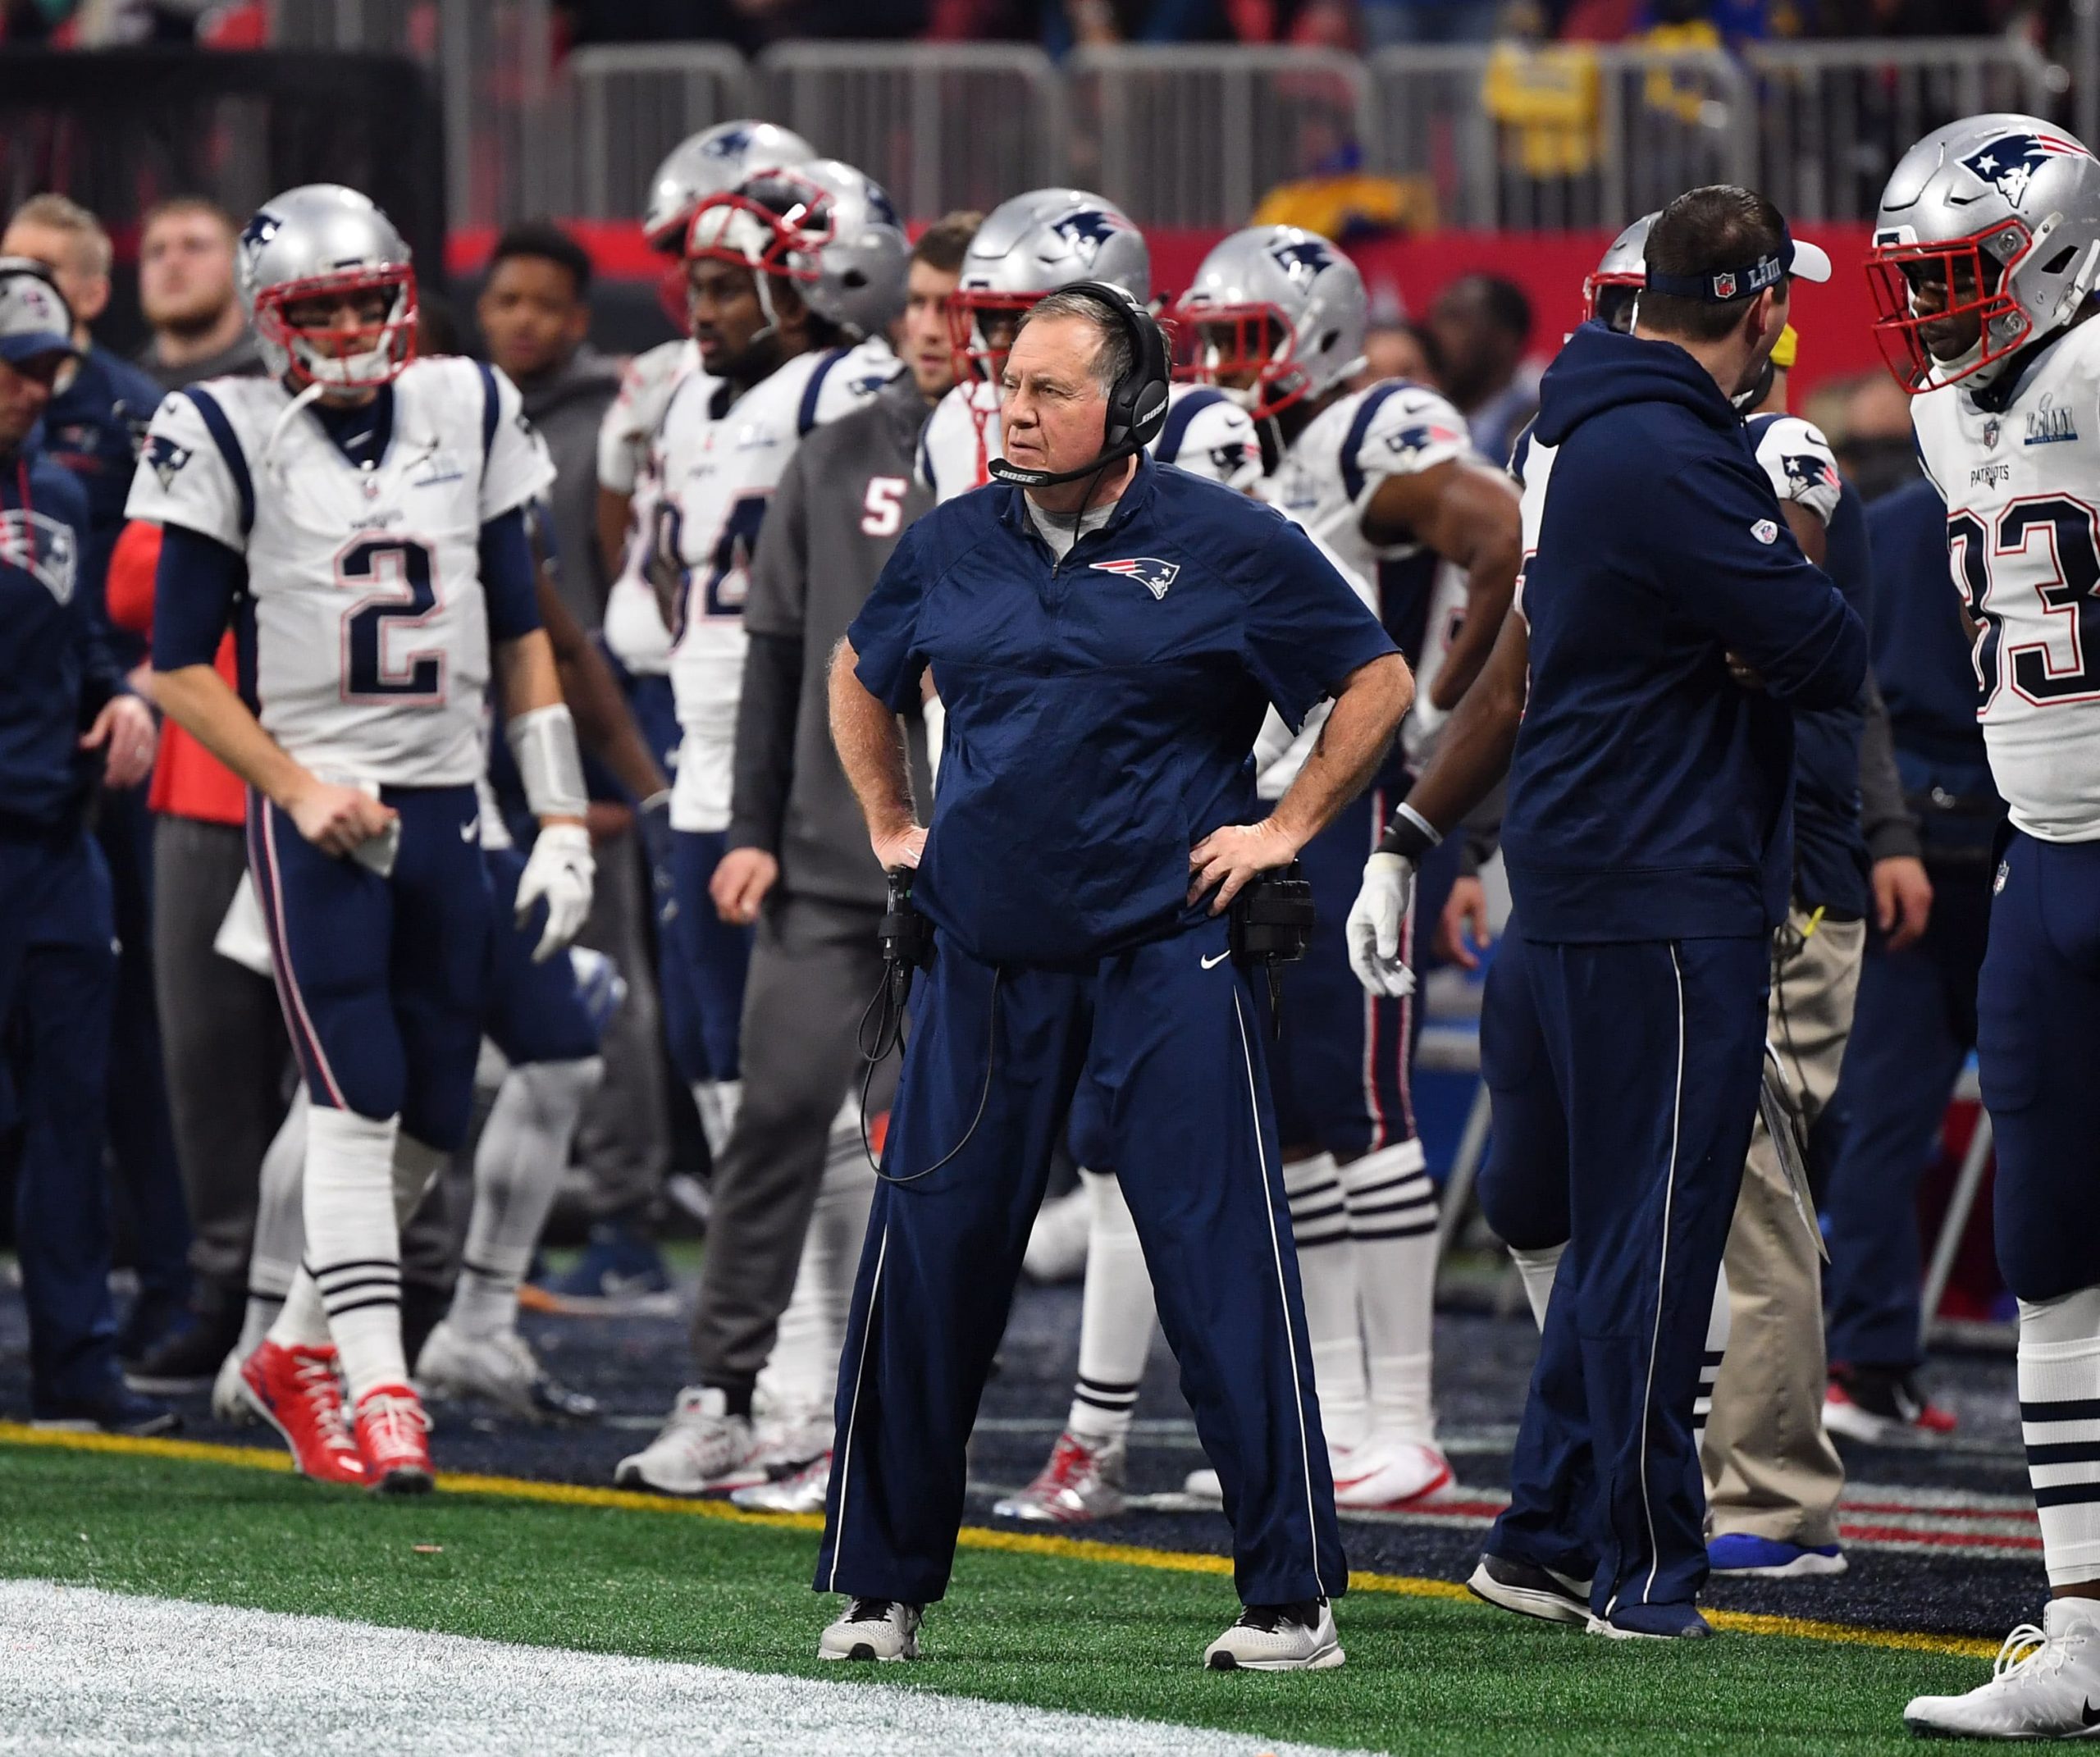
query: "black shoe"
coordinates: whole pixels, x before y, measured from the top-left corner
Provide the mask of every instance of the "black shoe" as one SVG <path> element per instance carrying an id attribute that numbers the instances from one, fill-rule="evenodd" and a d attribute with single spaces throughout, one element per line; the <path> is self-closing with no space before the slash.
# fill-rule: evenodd
<path id="1" fill-rule="evenodd" d="M 116 1335 L 115 1348 L 118 1360 L 128 1368 L 169 1345 L 176 1337 L 191 1329 L 194 1321 L 188 1306 L 143 1294 L 134 1303 Z"/>
<path id="2" fill-rule="evenodd" d="M 147 1438 L 175 1431 L 181 1426 L 180 1415 L 158 1401 L 135 1394 L 114 1377 L 99 1395 L 78 1399 L 39 1399 L 33 1401 L 32 1425 L 36 1428 L 53 1431 L 103 1433 Z"/>
<path id="3" fill-rule="evenodd" d="M 237 1303 L 198 1312 L 188 1327 L 172 1332 L 124 1371 L 125 1384 L 133 1391 L 153 1396 L 176 1395 L 209 1390 L 223 1361 L 237 1344 L 243 1323 L 243 1312 Z"/>
<path id="4" fill-rule="evenodd" d="M 1528 1563 L 1485 1553 L 1467 1584 L 1469 1592 L 1498 1608 L 1545 1621 L 1586 1627 L 1591 1619 L 1587 1584 Z"/>

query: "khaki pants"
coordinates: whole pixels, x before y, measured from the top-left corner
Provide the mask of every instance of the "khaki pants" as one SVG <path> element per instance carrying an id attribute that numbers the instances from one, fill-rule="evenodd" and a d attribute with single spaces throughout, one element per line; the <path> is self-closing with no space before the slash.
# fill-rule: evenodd
<path id="1" fill-rule="evenodd" d="M 1827 1370 L 1818 1251 L 1796 1207 L 1791 1184 L 1760 1119 L 1754 1134 L 1724 1259 L 1732 1318 L 1728 1348 L 1717 1379 L 1703 1453 L 1711 1533 L 1742 1533 L 1811 1548 L 1838 1542 L 1836 1506 L 1843 1483 L 1842 1466 L 1821 1422 Z M 1767 1029 L 1805 1127 L 1813 1127 L 1836 1088 L 1851 1020 L 1865 944 L 1865 924 L 1824 920 L 1775 966 Z M 1789 922 L 1795 937 L 1808 924 L 1797 909 Z"/>

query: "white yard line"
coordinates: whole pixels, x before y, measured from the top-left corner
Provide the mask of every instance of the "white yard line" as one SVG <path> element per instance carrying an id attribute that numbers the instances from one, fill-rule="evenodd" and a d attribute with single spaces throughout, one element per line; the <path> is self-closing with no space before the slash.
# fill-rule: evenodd
<path id="1" fill-rule="evenodd" d="M 1003 1757 L 1237 1757 L 1311 1755 L 1313 1749 L 1185 1726 L 1080 1715 L 842 1679 L 815 1681 L 609 1654 L 588 1654 L 26 1581 L 0 1581 L 0 1753 L 48 1757 L 322 1757 L 413 1751 L 419 1757 L 742 1757 L 792 1751 L 798 1757 L 934 1757 L 934 1754 L 997 1751 Z M 909 1667 L 884 1668 L 884 1684 L 908 1681 Z"/>

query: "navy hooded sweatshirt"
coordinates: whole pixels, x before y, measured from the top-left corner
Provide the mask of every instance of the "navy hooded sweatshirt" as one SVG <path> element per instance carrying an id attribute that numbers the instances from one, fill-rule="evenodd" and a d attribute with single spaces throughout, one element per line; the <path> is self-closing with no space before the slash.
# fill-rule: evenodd
<path id="1" fill-rule="evenodd" d="M 1530 692 L 1513 760 L 1503 850 L 1524 933 L 1534 940 L 1605 942 L 1764 935 L 1785 916 L 1792 871 L 1792 707 L 1836 708 L 1856 700 L 1865 675 L 1867 638 L 1860 618 L 1796 545 L 1739 417 L 1705 369 L 1675 344 L 1618 335 L 1593 323 L 1579 328 L 1543 379 L 1540 412 L 1524 460 L 1526 562 L 1519 602 L 1529 627 Z M 1762 675 L 1764 689 L 1744 688 L 1729 673 L 1731 653 Z"/>

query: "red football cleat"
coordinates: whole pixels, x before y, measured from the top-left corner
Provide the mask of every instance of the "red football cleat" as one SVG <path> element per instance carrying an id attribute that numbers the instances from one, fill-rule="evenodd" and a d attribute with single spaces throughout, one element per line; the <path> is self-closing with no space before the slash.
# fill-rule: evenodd
<path id="1" fill-rule="evenodd" d="M 363 1481 L 375 1492 L 389 1495 L 426 1493 L 434 1485 L 427 1439 L 430 1422 L 415 1392 L 404 1384 L 378 1386 L 358 1400 L 355 1411 L 356 1444 L 363 1461 Z"/>
<path id="2" fill-rule="evenodd" d="M 332 1347 L 282 1346 L 266 1339 L 250 1353 L 240 1369 L 243 1400 L 281 1434 L 289 1445 L 297 1471 L 317 1481 L 362 1486 L 367 1481 L 365 1467 L 345 1416 L 336 1369 L 337 1351 Z"/>

